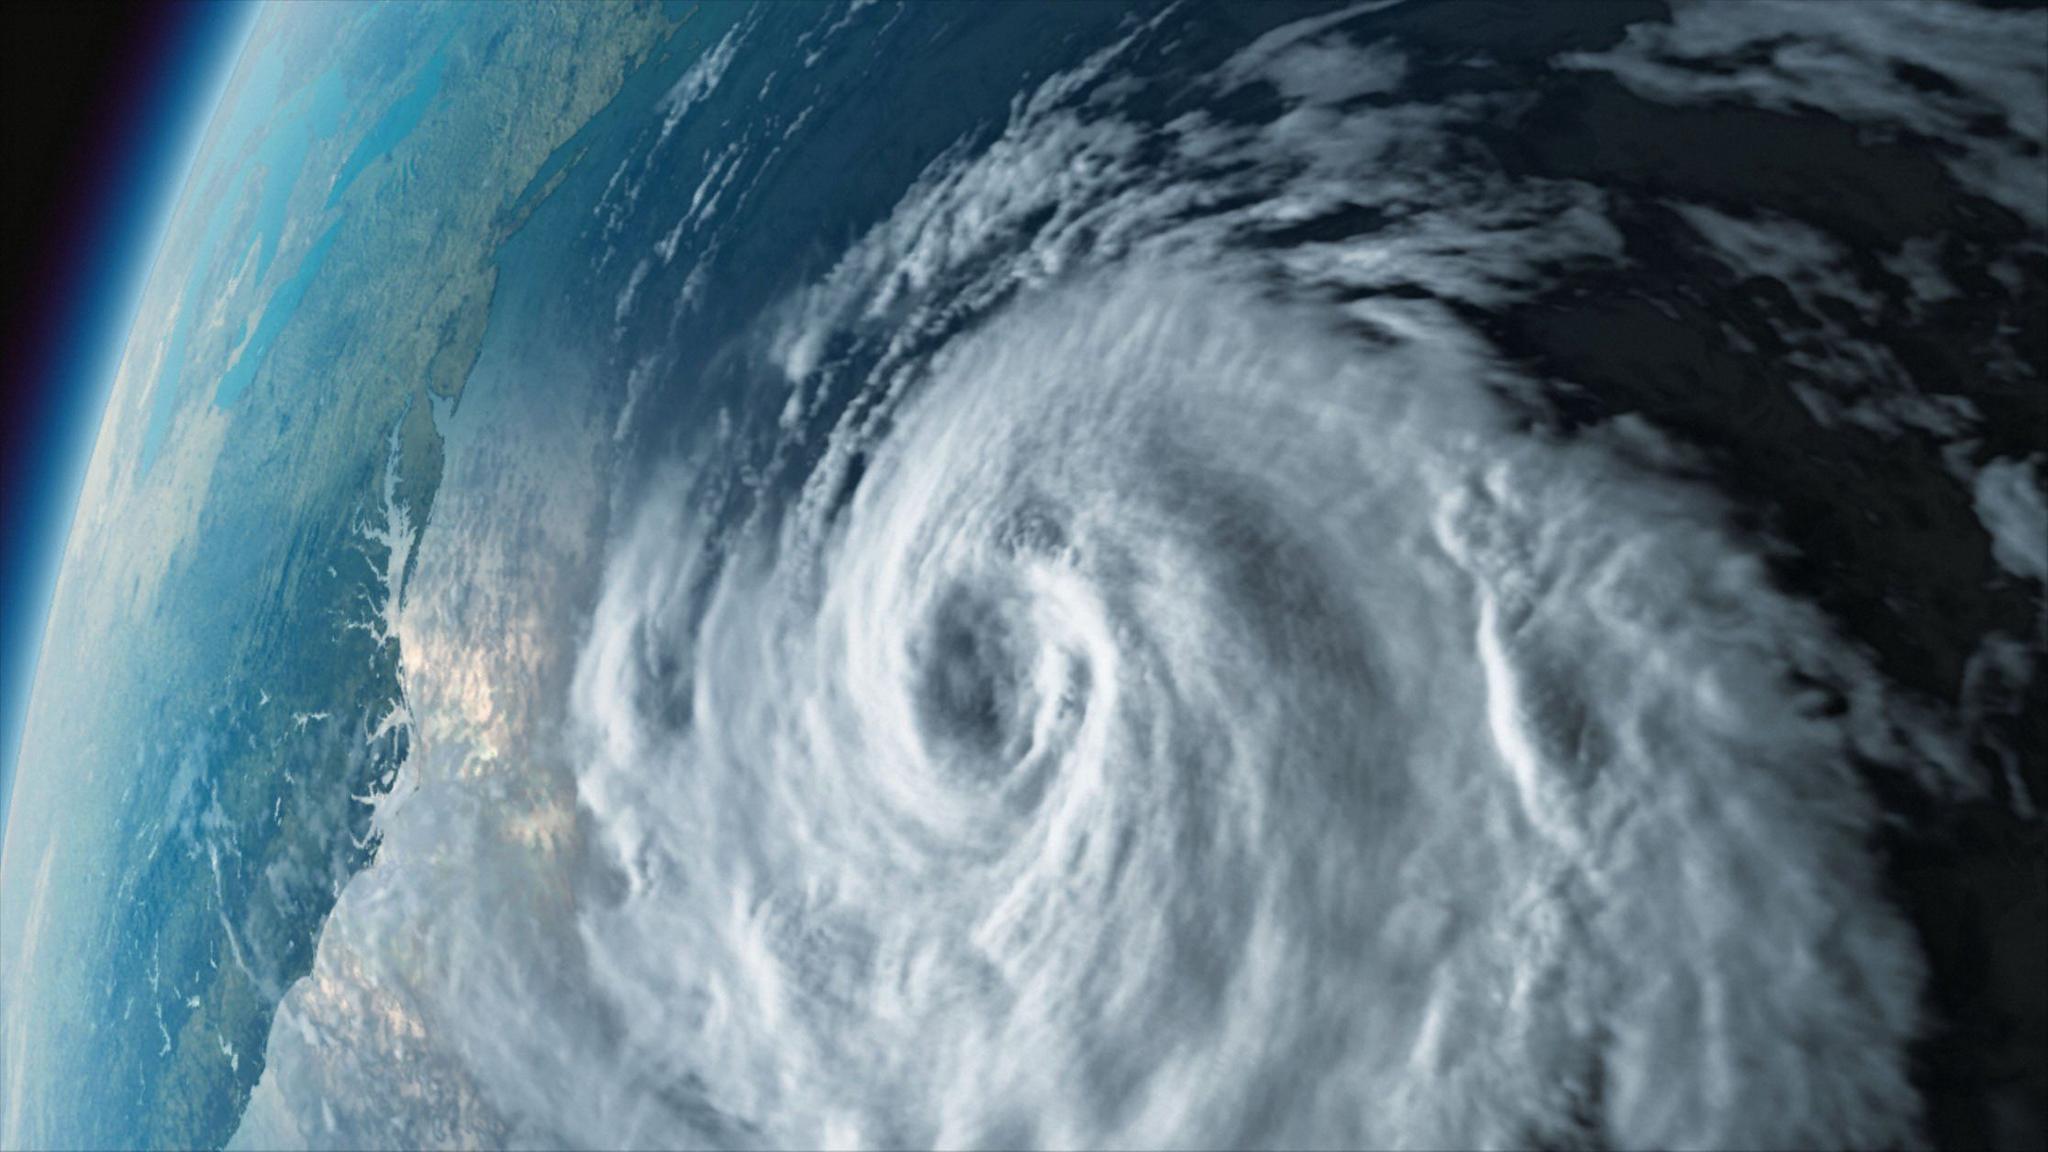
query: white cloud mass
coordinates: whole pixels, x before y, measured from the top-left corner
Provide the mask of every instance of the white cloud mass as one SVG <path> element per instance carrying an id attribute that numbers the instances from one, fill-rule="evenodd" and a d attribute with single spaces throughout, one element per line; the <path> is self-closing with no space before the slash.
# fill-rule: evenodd
<path id="1" fill-rule="evenodd" d="M 278 1021 L 241 1143 L 647 1146 L 1564 1146 L 1596 1137 L 1618 1147 L 1901 1145 L 1916 1139 L 1906 1048 L 1918 1032 L 1922 966 L 1908 925 L 1879 895 L 1869 842 L 1877 815 L 1851 759 L 1911 770 L 1896 699 L 1815 610 L 1780 593 L 1715 496 L 1664 471 L 1677 449 L 1630 420 L 1563 439 L 1530 429 L 1532 390 L 1450 306 L 1504 302 L 1561 266 L 1626 259 L 1594 188 L 1433 169 L 1445 128 L 1486 104 L 1355 106 L 1404 74 L 1392 47 L 1354 45 L 1335 27 L 1261 41 L 1256 67 L 1287 103 L 1277 122 L 1245 126 L 1190 113 L 1156 126 L 1086 98 L 1132 40 L 1045 84 L 986 148 L 950 150 L 836 266 L 762 322 L 795 401 L 860 375 L 798 500 L 732 523 L 705 513 L 734 461 L 686 455 L 631 492 L 558 487 L 615 421 L 539 418 L 450 445 L 449 476 L 404 618 L 418 782 L 383 814 L 384 855 L 351 884 Z M 1249 240 L 1364 197 L 1388 216 L 1371 235 L 1274 247 Z M 608 545 L 578 536 L 621 500 Z M 1336 84 L 1345 52 L 1373 83 Z"/>

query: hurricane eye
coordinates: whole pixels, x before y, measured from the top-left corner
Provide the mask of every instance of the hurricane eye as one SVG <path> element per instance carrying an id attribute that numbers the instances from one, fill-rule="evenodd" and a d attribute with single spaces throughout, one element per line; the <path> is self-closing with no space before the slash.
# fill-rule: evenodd
<path id="1" fill-rule="evenodd" d="M 997 757 L 1011 740 L 1018 710 L 1019 682 L 1017 644 L 1011 625 L 995 601 L 972 592 L 958 591 L 945 597 L 935 610 L 922 640 L 914 646 L 915 681 L 913 689 L 920 728 L 930 740 L 978 758 Z"/>
<path id="2" fill-rule="evenodd" d="M 1036 504 L 1026 504 L 1008 517 L 996 531 L 996 543 L 1008 554 L 1017 558 L 1054 556 L 1069 548 L 1069 536 L 1063 523 L 1051 508 Z"/>

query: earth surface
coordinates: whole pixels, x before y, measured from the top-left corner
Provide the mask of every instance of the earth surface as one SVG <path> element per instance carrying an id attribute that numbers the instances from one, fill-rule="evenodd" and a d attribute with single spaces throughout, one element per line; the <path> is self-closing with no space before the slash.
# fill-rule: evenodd
<path id="1" fill-rule="evenodd" d="M 157 253 L 89 466 L 36 673 L 0 863 L 0 1145 L 21 1147 L 741 1146 L 2038 1147 L 2048 1135 L 2048 909 L 2044 453 L 2048 453 L 2048 11 L 1985 5 L 1615 3 L 1588 4 L 271 6 L 256 18 Z"/>

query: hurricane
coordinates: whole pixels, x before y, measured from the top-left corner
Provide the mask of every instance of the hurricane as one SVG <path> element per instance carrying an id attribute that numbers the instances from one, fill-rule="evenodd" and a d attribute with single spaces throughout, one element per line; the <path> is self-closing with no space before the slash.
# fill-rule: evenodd
<path id="1" fill-rule="evenodd" d="M 643 1006 L 627 1049 L 676 1043 L 727 1056 L 705 1071 L 710 1096 L 779 1120 L 771 1144 L 837 1130 L 872 1144 L 1302 1144 L 1468 1146 L 1571 1139 L 1599 1105 L 1629 1145 L 1768 1142 L 1850 1130 L 1875 1143 L 1899 1133 L 1900 1043 L 1913 1023 L 1916 971 L 1900 924 L 1872 900 L 1845 734 L 1820 695 L 1783 692 L 1814 655 L 1786 642 L 1815 626 L 1790 604 L 1755 619 L 1768 585 L 1698 509 L 1604 447 L 1533 443 L 1479 391 L 1490 366 L 1417 315 L 1367 313 L 1380 348 L 1363 354 L 1342 320 L 1188 272 L 1155 269 L 1022 301 L 932 358 L 926 387 L 881 436 L 855 496 L 715 561 L 669 506 L 650 510 L 615 561 L 574 697 L 596 749 L 579 779 L 620 875 L 617 903 L 586 926 Z M 1799 955 L 1833 958 L 1824 993 L 1797 969 Z"/>
<path id="2" fill-rule="evenodd" d="M 640 1007 L 627 1049 L 721 1052 L 696 1073 L 722 1108 L 771 1121 L 769 1144 L 825 1133 L 866 1144 L 1481 1146 L 1576 1139 L 1597 1110 L 1623 1145 L 1768 1144 L 1846 1133 L 1858 1144 L 1895 1139 L 1918 977 L 1903 925 L 1874 901 L 1849 754 L 1858 735 L 1800 675 L 1837 679 L 1819 622 L 1785 602 L 1699 498 L 1659 473 L 1668 452 L 1647 429 L 1615 428 L 1610 443 L 1550 443 L 1510 406 L 1515 380 L 1437 303 L 1339 289 L 1405 273 L 1505 291 L 1517 256 L 1431 259 L 1435 236 L 1500 227 L 1452 203 L 1412 222 L 1412 238 L 1249 255 L 1265 222 L 1314 197 L 1320 143 L 1387 128 L 1331 109 L 1399 64 L 1368 49 L 1312 72 L 1338 45 L 1313 43 L 1236 64 L 1346 82 L 1302 96 L 1300 133 L 1178 122 L 1149 138 L 1138 124 L 1028 109 L 981 164 L 941 174 L 901 222 L 847 262 L 785 341 L 800 386 L 834 366 L 803 364 L 836 324 L 886 342 L 798 498 L 783 514 L 708 540 L 686 473 L 654 488 L 610 568 L 572 696 L 592 749 L 577 782 L 603 833 L 620 894 L 585 927 Z M 1004 204 L 977 235 L 947 233 L 1013 165 L 1071 172 L 1035 230 L 1036 204 Z M 1533 189 L 1519 232 L 1532 247 L 1578 233 L 1572 190 Z M 1114 165 L 1153 140 L 1191 155 L 1140 177 Z M 1274 181 L 1240 219 L 1202 209 L 1263 179 Z M 1798 956 L 1831 957 L 1821 988 L 1799 971 Z M 1200 169 L 1235 165 L 1248 174 L 1218 190 Z"/>
<path id="3" fill-rule="evenodd" d="M 463 532 L 463 504 L 438 511 L 400 629 L 420 746 L 404 795 L 381 809 L 384 856 L 343 895 L 314 976 L 287 998 L 252 1117 L 311 1105 L 396 1045 L 436 1071 L 431 1106 L 497 1141 L 618 1146 L 1510 1147 L 1897 1146 L 1916 1143 L 1922 1116 L 1908 1077 L 1926 973 L 1911 926 L 1881 893 L 1872 777 L 1928 792 L 1963 787 L 1945 733 L 1771 569 L 1773 540 L 1740 523 L 1685 444 L 1630 416 L 1567 429 L 1537 371 L 1498 352 L 1481 317 L 1569 273 L 1629 263 L 1601 188 L 1511 172 L 1466 146 L 1461 135 L 1513 110 L 1511 91 L 1409 103 L 1402 47 L 1358 32 L 1364 8 L 1278 27 L 1199 75 L 1129 71 L 1171 48 L 1163 15 L 1015 100 L 1004 123 L 946 148 L 881 220 L 748 323 L 721 355 L 774 384 L 768 398 L 666 439 L 608 492 L 587 620 L 534 682 L 560 688 L 545 730 L 557 822 L 513 836 L 435 751 L 462 741 L 434 712 L 492 718 L 434 592 L 436 536 Z M 592 422 L 627 435 L 638 395 Z M 528 634 L 511 608 L 471 626 Z"/>

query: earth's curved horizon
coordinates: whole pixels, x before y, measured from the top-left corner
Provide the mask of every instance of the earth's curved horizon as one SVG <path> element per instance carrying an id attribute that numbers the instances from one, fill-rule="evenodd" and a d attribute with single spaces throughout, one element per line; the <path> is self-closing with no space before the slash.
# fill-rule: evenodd
<path id="1" fill-rule="evenodd" d="M 61 557 L 0 840 L 0 1147 L 2016 1147 L 2048 1140 L 2048 733 L 2048 8 L 1984 3 L 1370 3 L 938 5 L 266 5 L 254 18 L 152 259 Z"/>

